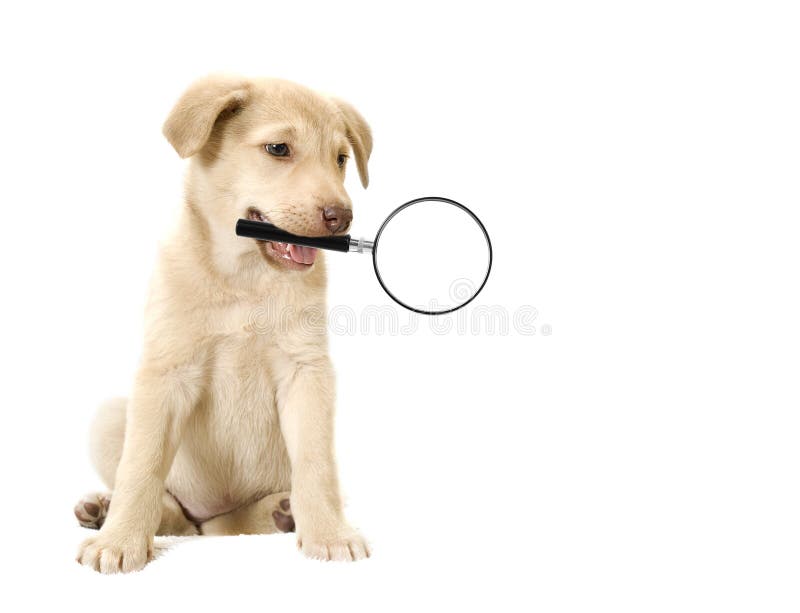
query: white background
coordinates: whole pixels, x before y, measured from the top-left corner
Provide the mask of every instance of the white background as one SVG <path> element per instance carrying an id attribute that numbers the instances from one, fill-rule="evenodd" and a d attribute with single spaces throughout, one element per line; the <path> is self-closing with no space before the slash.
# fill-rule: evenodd
<path id="1" fill-rule="evenodd" d="M 2 593 L 3 609 L 136 610 L 390 610 L 683 611 L 796 611 L 798 607 L 798 346 L 798 235 L 800 112 L 798 21 L 789 2 L 631 2 L 485 3 L 339 3 L 314 4 L 282 2 L 136 5 L 16 2 L 4 8 L 0 26 L 2 97 L 2 424 Z M 351 566 L 306 561 L 295 551 L 292 535 L 183 540 L 139 574 L 104 578 L 72 560 L 85 531 L 76 526 L 71 507 L 82 493 L 101 487 L 87 459 L 86 432 L 96 405 L 107 396 L 127 393 L 138 360 L 144 295 L 159 239 L 165 236 L 180 205 L 183 164 L 159 133 L 166 113 L 190 80 L 216 70 L 289 78 L 352 101 L 372 124 L 375 137 L 370 190 L 362 191 L 353 172 L 347 182 L 356 205 L 355 233 L 369 236 L 392 208 L 414 197 L 438 193 L 464 202 L 480 214 L 496 245 L 494 274 L 475 307 L 497 305 L 511 315 L 526 304 L 538 309 L 532 337 L 517 330 L 435 334 L 423 320 L 414 335 L 360 330 L 331 336 L 339 380 L 337 442 L 349 515 L 373 543 L 374 558 Z M 329 301 L 361 313 L 367 305 L 391 305 L 374 280 L 368 262 L 333 254 Z"/>

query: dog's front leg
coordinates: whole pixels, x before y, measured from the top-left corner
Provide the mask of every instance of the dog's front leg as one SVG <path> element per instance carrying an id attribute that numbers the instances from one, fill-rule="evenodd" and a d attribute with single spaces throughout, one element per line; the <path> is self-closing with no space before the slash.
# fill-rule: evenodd
<path id="1" fill-rule="evenodd" d="M 125 438 L 121 460 L 117 470 L 112 502 L 106 520 L 98 534 L 84 541 L 81 546 L 77 558 L 79 562 L 103 573 L 127 572 L 141 569 L 152 556 L 153 539 L 160 522 L 164 482 L 175 454 L 186 418 L 196 403 L 199 378 L 193 367 L 180 367 L 154 373 L 146 367 L 139 372 L 128 409 Z"/>
<path id="2" fill-rule="evenodd" d="M 363 538 L 348 525 L 343 515 L 334 451 L 333 430 L 334 406 L 334 377 L 332 368 L 327 358 L 322 358 L 314 362 L 299 365 L 288 383 L 279 407 L 281 428 L 292 466 L 291 491 L 291 507 L 295 521 L 299 548 L 309 557 L 330 560 L 358 560 L 369 556 L 369 550 Z"/>

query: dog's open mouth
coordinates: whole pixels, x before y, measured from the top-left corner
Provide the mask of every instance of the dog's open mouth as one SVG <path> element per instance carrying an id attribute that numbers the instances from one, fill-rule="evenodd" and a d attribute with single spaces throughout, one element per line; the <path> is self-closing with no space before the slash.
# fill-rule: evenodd
<path id="1" fill-rule="evenodd" d="M 263 256 L 271 259 L 288 268 L 296 270 L 308 269 L 314 262 L 316 258 L 317 252 L 316 248 L 269 241 L 257 241 Z M 248 211 L 248 219 L 256 221 L 270 223 L 269 219 L 259 210 L 251 207 Z"/>

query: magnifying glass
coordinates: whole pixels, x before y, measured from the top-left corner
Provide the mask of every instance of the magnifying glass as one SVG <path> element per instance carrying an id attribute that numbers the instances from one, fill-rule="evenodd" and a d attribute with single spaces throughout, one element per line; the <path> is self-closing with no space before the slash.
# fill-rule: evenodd
<path id="1" fill-rule="evenodd" d="M 344 252 L 371 253 L 375 274 L 382 288 L 397 304 L 417 313 L 431 315 L 450 313 L 468 304 L 480 293 L 488 279 L 492 263 L 492 246 L 487 230 L 475 214 L 464 205 L 445 197 L 425 197 L 409 201 L 393 211 L 382 224 L 373 241 L 347 235 L 324 237 L 308 237 L 291 234 L 269 223 L 243 219 L 237 221 L 236 232 L 238 236 Z"/>

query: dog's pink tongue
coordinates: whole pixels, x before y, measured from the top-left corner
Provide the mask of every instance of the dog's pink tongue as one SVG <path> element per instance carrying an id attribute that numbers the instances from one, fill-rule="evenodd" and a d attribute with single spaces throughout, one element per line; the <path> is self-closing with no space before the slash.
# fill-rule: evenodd
<path id="1" fill-rule="evenodd" d="M 317 249 L 312 247 L 308 247 L 290 244 L 289 247 L 289 254 L 292 260 L 298 263 L 309 265 L 314 263 L 317 251 Z"/>

